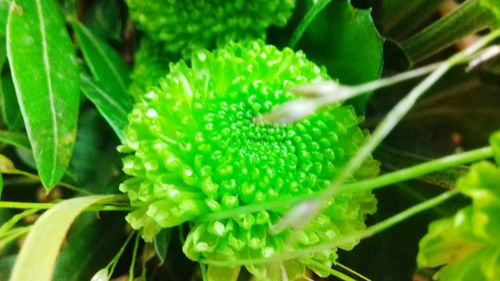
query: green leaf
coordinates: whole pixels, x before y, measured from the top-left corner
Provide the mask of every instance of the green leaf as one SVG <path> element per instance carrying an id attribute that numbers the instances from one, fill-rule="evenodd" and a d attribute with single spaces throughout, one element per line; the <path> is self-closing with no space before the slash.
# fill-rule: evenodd
<path id="1" fill-rule="evenodd" d="M 85 25 L 95 34 L 101 38 L 114 40 L 118 41 L 121 39 L 122 27 L 122 20 L 120 16 L 120 10 L 118 4 L 116 0 L 109 0 L 107 1 L 95 1 L 90 7 L 86 14 L 84 21 Z"/>
<path id="2" fill-rule="evenodd" d="M 28 235 L 20 251 L 10 279 L 12 281 L 24 281 L 28 280 L 47 281 L 51 281 L 58 254 L 63 242 L 64 242 L 66 234 L 74 220 L 86 209 L 95 204 L 109 202 L 114 196 L 89 196 L 65 200 L 44 213 L 37 221 Z"/>
<path id="3" fill-rule="evenodd" d="M 381 73 L 383 62 L 383 43 L 384 41 L 378 33 L 375 27 L 369 11 L 356 9 L 351 6 L 350 1 L 344 0 L 340 1 L 334 1 L 327 6 L 312 22 L 302 41 L 298 45 L 298 49 L 303 49 L 313 61 L 326 66 L 330 75 L 334 78 L 338 79 L 342 84 L 354 85 L 378 79 Z M 364 95 L 354 102 L 358 110 L 362 111 L 368 99 L 368 95 Z"/>
<path id="4" fill-rule="evenodd" d="M 296 29 L 292 36 L 289 44 L 287 45 L 291 48 L 295 48 L 296 45 L 305 32 L 307 28 L 314 19 L 332 0 L 320 0 L 313 4 L 313 5 L 308 11 Z"/>
<path id="5" fill-rule="evenodd" d="M 63 249 L 57 260 L 53 281 L 71 281 L 90 280 L 93 274 L 101 268 L 105 267 L 109 260 L 113 258 L 114 254 L 121 247 L 125 220 L 121 214 L 112 214 L 104 216 L 100 220 L 94 213 L 84 214 L 77 220 L 72 228 L 66 247 Z"/>
<path id="6" fill-rule="evenodd" d="M 128 82 L 129 72 L 125 63 L 116 52 L 104 42 L 94 35 L 85 26 L 78 22 L 76 22 L 72 25 L 78 40 L 79 44 L 84 56 L 85 61 L 96 81 L 105 91 L 111 93 L 114 97 L 118 97 L 125 100 L 129 98 L 128 94 Z"/>
<path id="7" fill-rule="evenodd" d="M 167 253 L 171 238 L 172 232 L 172 228 L 167 228 L 169 229 L 163 229 L 154 239 L 154 247 L 156 254 L 160 261 L 160 265 L 162 265 L 166 260 Z"/>
<path id="8" fill-rule="evenodd" d="M 17 130 L 23 128 L 23 121 L 19 104 L 17 100 L 14 86 L 11 75 L 8 71 L 0 77 L 0 92 L 2 115 L 4 121 L 11 130 Z"/>
<path id="9" fill-rule="evenodd" d="M 124 129 L 127 125 L 128 121 L 128 114 L 132 109 L 133 103 L 129 96 L 123 96 L 123 94 L 115 91 L 109 91 L 105 90 L 91 80 L 91 78 L 84 74 L 80 74 L 81 82 L 81 87 L 84 94 L 95 106 L 111 127 L 119 138 L 122 139 Z"/>
<path id="10" fill-rule="evenodd" d="M 0 201 L 3 193 L 3 176 L 0 171 Z"/>
<path id="11" fill-rule="evenodd" d="M 8 144 L 21 149 L 30 150 L 29 140 L 27 136 L 24 133 L 7 131 L 0 131 L 0 142 Z"/>
<path id="12" fill-rule="evenodd" d="M 500 0 L 480 0 L 481 5 L 482 5 L 487 8 L 492 12 L 495 14 L 496 18 L 498 23 L 500 23 Z"/>
<path id="13" fill-rule="evenodd" d="M 7 27 L 7 50 L 16 92 L 40 177 L 45 188 L 49 190 L 59 182 L 67 167 L 72 153 L 76 134 L 77 121 L 79 102 L 79 88 L 78 69 L 75 55 L 72 46 L 71 40 L 59 15 L 59 11 L 52 0 L 18 0 L 11 6 Z"/>
<path id="14" fill-rule="evenodd" d="M 6 34 L 6 27 L 9 10 L 10 5 L 12 1 L 13 0 L 0 0 L 0 37 Z"/>
<path id="15" fill-rule="evenodd" d="M 411 1 L 391 0 L 385 0 L 383 2 L 381 14 L 379 22 L 382 28 L 383 33 L 394 39 L 402 39 L 418 28 L 435 13 L 444 0 L 415 0 Z"/>

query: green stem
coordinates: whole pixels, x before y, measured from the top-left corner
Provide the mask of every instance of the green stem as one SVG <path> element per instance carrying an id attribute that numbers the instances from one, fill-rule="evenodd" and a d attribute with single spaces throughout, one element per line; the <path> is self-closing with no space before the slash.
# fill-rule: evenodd
<path id="1" fill-rule="evenodd" d="M 402 48 L 413 64 L 417 63 L 456 43 L 463 38 L 493 25 L 496 21 L 495 17 L 490 10 L 484 7 L 480 4 L 480 0 L 468 0 L 461 5 L 456 11 L 449 15 L 442 18 L 409 39 L 402 44 Z"/>
<path id="2" fill-rule="evenodd" d="M 268 258 L 263 258 L 243 260 L 238 260 L 237 264 L 233 261 L 217 261 L 205 260 L 203 259 L 198 262 L 218 266 L 232 266 L 248 264 L 261 264 L 285 260 L 289 260 L 309 256 L 338 246 L 354 240 L 359 240 L 370 237 L 395 225 L 417 214 L 434 207 L 459 194 L 458 190 L 452 190 L 441 194 L 433 198 L 409 208 L 404 211 L 397 214 L 365 229 L 348 235 L 341 236 L 329 242 L 320 244 L 310 247 L 304 248 L 298 251 L 291 253 L 284 252 Z"/>
<path id="3" fill-rule="evenodd" d="M 59 202 L 49 203 L 26 202 L 4 201 L 0 201 L 0 209 L 31 209 L 38 210 L 49 209 L 57 204 Z M 98 206 L 94 206 L 87 209 L 84 211 L 131 211 L 135 209 L 131 206 L 109 205 L 100 205 Z M 118 203 L 122 201 L 126 201 L 127 197 L 123 195 L 116 195 L 111 198 L 109 203 Z"/>
<path id="4" fill-rule="evenodd" d="M 137 256 L 138 248 L 140 240 L 140 236 L 138 232 L 136 235 L 135 243 L 134 241 L 134 246 L 132 254 L 132 258 L 129 269 L 129 281 L 133 281 L 134 279 L 134 270 Z"/>
<path id="5" fill-rule="evenodd" d="M 491 147 L 482 148 L 454 155 L 448 156 L 386 174 L 375 178 L 347 184 L 343 185 L 339 188 L 339 192 L 362 192 L 376 189 L 419 177 L 427 174 L 481 160 L 493 157 L 493 151 Z M 201 216 L 195 219 L 196 222 L 211 221 L 215 221 L 233 217 L 248 213 L 253 213 L 265 210 L 285 209 L 306 200 L 311 200 L 324 197 L 321 191 L 313 194 L 304 195 L 291 198 L 285 198 L 275 201 L 257 204 L 243 206 L 235 209 L 213 213 Z"/>
<path id="6" fill-rule="evenodd" d="M 106 267 L 107 268 L 109 268 L 108 274 L 108 278 L 111 278 L 114 272 L 116 266 L 124 251 L 131 240 L 135 233 L 135 232 L 136 231 L 132 232 L 121 247 L 117 253 Z"/>
<path id="7" fill-rule="evenodd" d="M 342 191 L 351 192 L 361 192 L 368 191 L 411 179 L 420 177 L 427 174 L 438 171 L 489 158 L 493 157 L 493 149 L 489 147 L 482 148 L 454 155 L 448 156 L 417 165 L 390 173 L 371 179 L 345 185 L 340 188 Z"/>
<path id="8" fill-rule="evenodd" d="M 294 32 L 288 45 L 288 46 L 293 49 L 297 46 L 296 45 L 302 36 L 305 32 L 307 28 L 314 19 L 332 0 L 320 0 L 310 8 Z"/>
<path id="9" fill-rule="evenodd" d="M 348 180 L 351 176 L 363 163 L 372 153 L 375 149 L 382 141 L 396 126 L 415 104 L 418 99 L 450 69 L 454 66 L 468 60 L 471 56 L 500 35 L 500 28 L 489 34 L 472 46 L 456 54 L 446 61 L 440 64 L 430 75 L 414 88 L 410 92 L 409 94 L 399 101 L 387 115 L 378 127 L 374 131 L 369 139 L 359 148 L 357 152 L 340 172 L 338 177 L 334 181 L 323 193 L 324 196 L 319 200 L 323 206 L 332 196 L 336 195 L 341 184 Z M 316 211 L 319 212 L 320 208 Z"/>
<path id="10" fill-rule="evenodd" d="M 86 195 L 96 195 L 86 190 L 72 185 L 67 183 L 61 182 L 57 185 L 67 189 L 70 190 Z M 12 171 L 11 174 L 20 175 L 24 176 L 33 180 L 40 182 L 40 180 L 39 176 L 25 171 L 19 170 L 15 169 L 17 170 Z"/>

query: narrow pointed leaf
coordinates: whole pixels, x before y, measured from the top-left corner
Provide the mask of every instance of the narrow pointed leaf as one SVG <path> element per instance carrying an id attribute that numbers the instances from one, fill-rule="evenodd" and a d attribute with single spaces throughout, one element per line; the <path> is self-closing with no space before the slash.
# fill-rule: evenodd
<path id="1" fill-rule="evenodd" d="M 7 26 L 7 52 L 17 97 L 33 152 L 34 158 L 44 187 L 49 190 L 60 181 L 69 163 L 75 141 L 79 100 L 79 83 L 77 63 L 70 38 L 61 19 L 57 8 L 52 0 L 16 0 L 11 6 Z"/>
<path id="2" fill-rule="evenodd" d="M 85 61 L 94 77 L 99 85 L 108 92 L 117 94 L 123 99 L 129 98 L 128 93 L 128 77 L 129 75 L 127 67 L 125 63 L 114 50 L 96 36 L 92 34 L 90 30 L 80 23 L 78 22 L 73 24 L 73 28 L 77 37 L 79 44 L 84 56 Z"/>
<path id="3" fill-rule="evenodd" d="M 89 196 L 66 200 L 62 202 L 45 212 L 37 221 L 28 235 L 20 251 L 10 279 L 10 281 L 24 281 L 28 280 L 47 281 L 51 281 L 59 250 L 65 239 L 66 234 L 74 220 L 86 209 L 94 204 L 103 203 L 112 200 L 112 196 Z"/>
<path id="4" fill-rule="evenodd" d="M 123 135 L 123 131 L 127 124 L 128 115 L 132 108 L 133 104 L 131 99 L 126 98 L 121 94 L 111 91 L 106 91 L 94 82 L 91 78 L 84 74 L 80 74 L 82 91 L 87 98 L 95 105 L 97 109 L 115 132 L 117 136 L 121 139 Z"/>

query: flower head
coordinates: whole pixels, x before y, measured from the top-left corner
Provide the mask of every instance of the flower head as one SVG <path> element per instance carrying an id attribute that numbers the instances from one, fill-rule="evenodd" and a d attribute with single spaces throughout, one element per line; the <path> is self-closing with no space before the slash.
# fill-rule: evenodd
<path id="1" fill-rule="evenodd" d="M 284 26 L 291 15 L 295 4 L 295 0 L 254 0 L 250 1 L 242 0 L 185 0 L 181 1 L 175 0 L 127 0 L 131 17 L 144 32 L 156 41 L 164 42 L 167 52 L 178 53 L 182 51 L 187 54 L 196 49 L 213 47 L 216 43 L 224 43 L 231 40 L 254 39 L 264 38 L 266 28 L 272 25 Z"/>
<path id="2" fill-rule="evenodd" d="M 160 230 L 191 221 L 191 228 L 183 248 L 186 255 L 192 260 L 206 262 L 249 260 L 270 257 L 285 250 L 293 252 L 364 228 L 364 217 L 375 211 L 375 199 L 371 193 L 345 193 L 332 198 L 325 209 L 297 236 L 297 243 L 291 244 L 285 243 L 291 234 L 290 229 L 271 234 L 270 229 L 289 211 L 289 205 L 279 209 L 265 210 L 212 220 L 202 220 L 204 216 L 245 206 L 286 199 L 309 194 L 323 190 L 364 141 L 366 134 L 358 126 L 362 120 L 350 106 L 336 105 L 293 124 L 279 127 L 254 123 L 254 119 L 294 97 L 286 90 L 293 85 L 330 80 L 325 71 L 306 59 L 303 53 L 286 49 L 282 51 L 258 41 L 245 43 L 231 43 L 213 52 L 200 51 L 193 54 L 190 68 L 182 61 L 172 66 L 170 72 L 137 103 L 129 118 L 129 124 L 121 151 L 130 154 L 124 158 L 124 171 L 132 177 L 119 186 L 137 209 L 126 217 L 134 229 L 141 229 L 144 240 L 151 241 Z M 332 250 L 285 262 L 284 267 L 291 280 L 302 275 L 307 267 L 322 275 L 327 275 L 337 256 Z M 280 267 L 272 264 L 255 265 L 246 262 L 245 267 L 262 280 L 279 280 L 274 277 Z M 371 158 L 352 178 L 370 177 L 378 174 L 378 165 Z M 340 246 L 343 250 L 352 248 L 358 241 L 351 241 Z"/>

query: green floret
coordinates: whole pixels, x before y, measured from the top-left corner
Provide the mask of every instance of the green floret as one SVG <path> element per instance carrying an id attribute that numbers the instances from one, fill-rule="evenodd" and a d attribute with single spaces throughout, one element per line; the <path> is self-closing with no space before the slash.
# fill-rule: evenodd
<path id="1" fill-rule="evenodd" d="M 244 0 L 154 0 L 127 0 L 131 17 L 146 34 L 157 41 L 165 43 L 165 47 L 168 52 L 190 54 L 194 49 L 211 48 L 218 44 L 234 41 L 253 39 L 265 39 L 265 29 L 271 25 L 284 26 L 292 14 L 295 0 L 254 0 L 250 1 Z"/>
<path id="2" fill-rule="evenodd" d="M 155 42 L 148 37 L 143 37 L 140 43 L 140 45 L 135 55 L 134 62 L 134 66 L 131 77 L 131 83 L 129 87 L 129 93 L 133 96 L 135 100 L 139 100 L 139 98 L 149 90 L 149 88 L 157 84 L 160 78 L 164 77 L 169 70 L 169 64 L 171 60 L 171 56 L 165 52 L 162 44 Z"/>
<path id="3" fill-rule="evenodd" d="M 284 251 L 293 252 L 363 229 L 365 216 L 376 210 L 376 200 L 370 192 L 340 194 L 331 199 L 323 212 L 305 229 L 297 234 L 295 243 L 285 243 L 292 233 L 289 229 L 273 235 L 268 231 L 289 211 L 289 207 L 242 214 L 227 218 L 211 220 L 202 217 L 246 206 L 293 198 L 323 190 L 349 160 L 368 135 L 357 126 L 363 121 L 350 106 L 335 105 L 295 124 L 279 127 L 253 123 L 254 118 L 294 98 L 287 90 L 291 86 L 314 82 L 330 80 L 325 71 L 306 59 L 303 53 L 288 49 L 280 50 L 259 41 L 244 43 L 231 43 L 213 52 L 200 51 L 193 54 L 190 68 L 182 61 L 172 66 L 170 72 L 137 103 L 129 118 L 129 124 L 121 151 L 130 155 L 124 157 L 124 171 L 132 177 L 120 185 L 120 190 L 128 194 L 131 204 L 137 208 L 126 217 L 134 229 L 142 230 L 142 237 L 150 242 L 160 230 L 190 221 L 191 228 L 182 249 L 189 258 L 203 263 L 232 262 L 239 268 L 239 261 L 271 257 Z M 337 260 L 336 249 L 284 262 L 284 267 L 290 280 L 303 276 L 306 266 L 322 276 L 328 275 L 332 264 Z M 279 280 L 281 266 L 277 263 L 261 264 L 243 263 L 259 280 Z M 379 171 L 377 162 L 370 158 L 351 180 L 375 176 Z M 209 272 L 224 272 L 229 269 L 210 265 Z M 350 241 L 339 248 L 350 249 L 359 241 Z"/>

